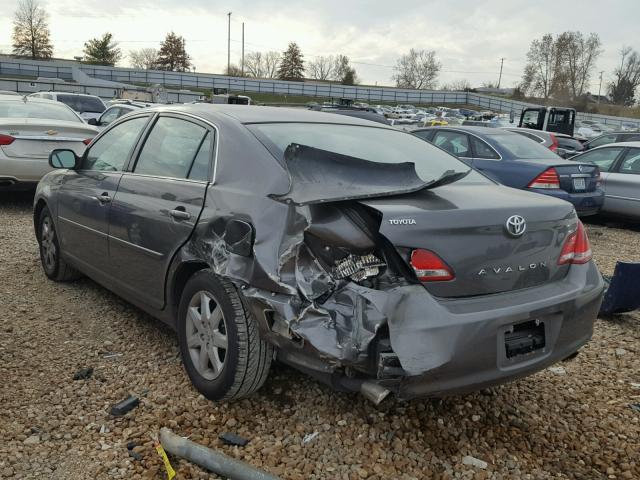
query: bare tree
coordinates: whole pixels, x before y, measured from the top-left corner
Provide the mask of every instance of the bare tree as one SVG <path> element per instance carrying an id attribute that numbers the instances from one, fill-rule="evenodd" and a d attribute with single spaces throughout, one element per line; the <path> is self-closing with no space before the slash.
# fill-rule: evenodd
<path id="1" fill-rule="evenodd" d="M 533 93 L 548 99 L 554 89 L 560 89 L 562 71 L 562 61 L 556 43 L 551 34 L 545 34 L 542 38 L 533 40 L 527 55 L 527 63 L 523 77 L 523 81 L 521 87 L 524 91 Z"/>
<path id="2" fill-rule="evenodd" d="M 443 90 L 456 91 L 466 91 L 471 89 L 471 83 L 466 79 L 457 79 L 447 84 L 442 87 Z"/>
<path id="3" fill-rule="evenodd" d="M 272 51 L 268 52 L 250 52 L 245 57 L 245 73 L 249 76 L 259 78 L 276 78 L 280 59 L 280 52 Z"/>
<path id="4" fill-rule="evenodd" d="M 143 49 L 130 51 L 129 54 L 130 61 L 133 68 L 142 69 L 151 69 L 155 68 L 158 58 L 158 50 L 154 48 L 141 48 Z"/>
<path id="5" fill-rule="evenodd" d="M 434 50 L 416 50 L 412 48 L 408 54 L 401 56 L 394 68 L 395 72 L 392 78 L 395 80 L 397 87 L 419 89 L 427 89 L 434 88 L 437 84 L 437 78 L 442 65 L 436 59 Z"/>
<path id="6" fill-rule="evenodd" d="M 225 75 L 236 77 L 239 77 L 248 76 L 246 72 L 243 72 L 241 68 L 238 66 L 234 64 L 230 64 L 229 66 L 225 68 Z M 246 56 L 245 58 L 245 69 L 246 67 Z"/>
<path id="7" fill-rule="evenodd" d="M 13 27 L 13 53 L 17 55 L 25 55 L 35 59 L 46 59 L 51 58 L 53 51 L 53 47 L 50 40 L 50 33 L 48 23 L 48 14 L 40 4 L 34 0 L 21 0 L 15 13 Z"/>
<path id="8" fill-rule="evenodd" d="M 623 47 L 620 52 L 621 58 L 621 65 L 614 71 L 615 80 L 609 84 L 609 92 L 613 102 L 617 104 L 629 106 L 633 105 L 635 101 L 635 94 L 637 89 L 640 85 L 640 54 L 630 47 Z"/>
<path id="9" fill-rule="evenodd" d="M 328 80 L 332 78 L 334 74 L 334 70 L 335 60 L 333 56 L 318 56 L 312 61 L 307 62 L 306 69 L 308 77 L 317 80 Z"/>
<path id="10" fill-rule="evenodd" d="M 575 99 L 583 95 L 587 91 L 591 74 L 596 62 L 602 51 L 600 38 L 596 33 L 592 33 L 586 36 L 579 32 L 564 32 L 556 39 L 557 49 L 562 58 L 562 63 L 565 77 L 571 96 Z"/>

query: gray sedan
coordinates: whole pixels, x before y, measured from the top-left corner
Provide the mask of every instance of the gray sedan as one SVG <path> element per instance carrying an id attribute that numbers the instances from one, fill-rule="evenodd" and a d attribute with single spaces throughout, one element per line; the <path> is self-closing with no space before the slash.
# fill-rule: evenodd
<path id="1" fill-rule="evenodd" d="M 602 186 L 605 191 L 605 201 L 600 213 L 615 215 L 632 219 L 640 219 L 640 142 L 626 142 L 622 143 L 614 143 L 598 147 L 571 159 L 579 162 L 596 164 L 600 169 L 602 177 Z"/>
<path id="2" fill-rule="evenodd" d="M 441 149 L 392 127 L 349 116 L 284 108 L 197 104 L 145 108 L 120 117 L 97 136 L 82 155 L 68 149 L 54 149 L 48 160 L 56 170 L 44 176 L 35 194 L 34 224 L 44 272 L 53 281 L 71 280 L 83 273 L 176 329 L 185 370 L 198 390 L 209 399 L 238 399 L 256 391 L 265 381 L 275 357 L 341 390 L 358 391 L 377 404 L 392 391 L 401 398 L 435 396 L 480 389 L 528 375 L 574 354 L 590 338 L 603 293 L 603 281 L 593 261 L 587 235 L 571 204 L 553 197 L 500 186 Z"/>

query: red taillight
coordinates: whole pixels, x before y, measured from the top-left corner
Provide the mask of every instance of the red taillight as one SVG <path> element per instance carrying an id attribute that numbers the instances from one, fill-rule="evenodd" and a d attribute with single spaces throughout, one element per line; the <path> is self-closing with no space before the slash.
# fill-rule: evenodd
<path id="1" fill-rule="evenodd" d="M 15 139 L 15 138 L 9 135 L 0 134 L 0 145 L 5 146 L 3 145 L 8 145 L 12 144 Z"/>
<path id="2" fill-rule="evenodd" d="M 534 179 L 528 186 L 528 188 L 553 189 L 560 189 L 560 184 L 559 177 L 555 168 L 549 168 Z"/>
<path id="3" fill-rule="evenodd" d="M 592 259 L 592 252 L 586 231 L 581 221 L 578 221 L 578 223 L 576 231 L 569 235 L 565 241 L 558 262 L 559 265 L 570 264 L 582 264 L 586 263 Z"/>
<path id="4" fill-rule="evenodd" d="M 552 145 L 548 148 L 553 152 L 557 152 L 557 151 L 559 144 L 557 139 L 555 135 L 551 134 L 550 133 L 550 137 L 552 141 Z"/>
<path id="5" fill-rule="evenodd" d="M 83 143 L 86 145 L 89 145 L 93 139 L 94 138 L 89 138 L 84 140 L 83 139 Z"/>
<path id="6" fill-rule="evenodd" d="M 421 282 L 442 281 L 452 280 L 454 276 L 453 272 L 447 264 L 434 253 L 430 251 L 421 249 L 412 250 L 410 263 L 416 274 L 416 275 Z"/>

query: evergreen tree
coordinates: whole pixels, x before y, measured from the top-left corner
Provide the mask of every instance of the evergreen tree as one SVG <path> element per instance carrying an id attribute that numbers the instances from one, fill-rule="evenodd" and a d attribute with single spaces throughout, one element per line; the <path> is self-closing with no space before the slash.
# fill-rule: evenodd
<path id="1" fill-rule="evenodd" d="M 184 38 L 175 34 L 174 32 L 169 32 L 161 45 L 157 61 L 157 69 L 162 70 L 184 72 L 189 70 L 192 65 L 190 60 L 192 59 L 187 53 Z"/>
<path id="2" fill-rule="evenodd" d="M 84 62 L 97 65 L 114 66 L 122 57 L 122 53 L 117 43 L 112 41 L 113 37 L 111 33 L 106 33 L 100 38 L 91 39 L 84 44 Z"/>
<path id="3" fill-rule="evenodd" d="M 303 56 L 299 47 L 295 42 L 291 42 L 288 46 L 287 50 L 283 53 L 278 70 L 278 78 L 282 80 L 297 81 L 302 81 L 304 78 L 304 65 Z"/>

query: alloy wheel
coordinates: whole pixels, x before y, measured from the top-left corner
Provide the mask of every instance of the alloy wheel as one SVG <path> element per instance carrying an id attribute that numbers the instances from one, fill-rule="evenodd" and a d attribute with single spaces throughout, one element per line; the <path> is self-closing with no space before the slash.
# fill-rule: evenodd
<path id="1" fill-rule="evenodd" d="M 57 257 L 57 248 L 55 242 L 55 231 L 50 217 L 46 216 L 42 222 L 41 239 L 42 259 L 48 271 L 53 271 L 55 268 Z"/>
<path id="2" fill-rule="evenodd" d="M 209 292 L 205 291 L 198 291 L 191 299 L 187 312 L 185 325 L 188 350 L 192 363 L 199 374 L 207 380 L 212 380 L 218 377 L 222 372 L 225 362 L 228 346 L 227 330 L 222 310 Z"/>

